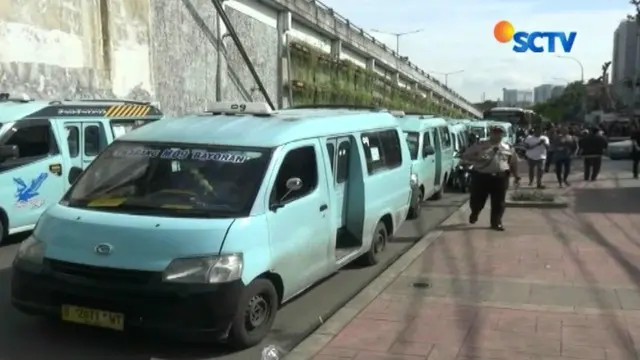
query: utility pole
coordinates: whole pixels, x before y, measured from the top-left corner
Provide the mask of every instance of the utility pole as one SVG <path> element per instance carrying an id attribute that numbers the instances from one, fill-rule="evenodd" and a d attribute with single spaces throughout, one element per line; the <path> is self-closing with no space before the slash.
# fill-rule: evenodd
<path id="1" fill-rule="evenodd" d="M 465 70 L 457 70 L 459 71 L 447 72 L 438 72 L 428 71 L 428 72 L 433 74 L 440 75 L 444 76 L 444 80 L 445 86 L 449 87 L 448 86 L 448 79 L 449 75 L 453 75 L 458 74 L 465 72 Z"/>
<path id="2" fill-rule="evenodd" d="M 400 38 L 407 35 L 415 34 L 420 33 L 424 31 L 424 29 L 419 29 L 411 31 L 403 32 L 388 32 L 375 29 L 371 29 L 371 31 L 376 33 L 394 36 L 396 39 L 396 69 L 399 70 L 400 56 Z"/>

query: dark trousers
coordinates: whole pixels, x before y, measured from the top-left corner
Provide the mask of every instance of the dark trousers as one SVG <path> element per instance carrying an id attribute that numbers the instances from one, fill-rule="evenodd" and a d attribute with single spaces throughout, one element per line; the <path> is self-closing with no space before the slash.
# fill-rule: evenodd
<path id="1" fill-rule="evenodd" d="M 558 183 L 563 184 L 561 183 L 567 182 L 568 177 L 570 173 L 571 167 L 571 161 L 570 157 L 565 159 L 560 159 L 555 161 L 555 170 L 556 176 Z"/>
<path id="2" fill-rule="evenodd" d="M 599 155 L 598 157 L 588 157 L 584 158 L 584 180 L 586 181 L 590 180 L 592 181 L 596 180 L 601 168 L 602 159 Z"/>
<path id="3" fill-rule="evenodd" d="M 491 199 L 491 225 L 501 225 L 502 219 L 505 209 L 506 194 L 509 183 L 509 173 L 501 173 L 496 175 L 473 172 L 470 193 L 470 204 L 471 212 L 478 215 L 483 209 L 489 196 Z"/>
<path id="4" fill-rule="evenodd" d="M 640 152 L 633 152 L 632 155 L 632 168 L 633 176 L 634 178 L 638 178 L 639 173 L 640 153 Z"/>
<path id="5" fill-rule="evenodd" d="M 552 163 L 554 155 L 554 152 L 552 151 L 548 151 L 544 166 L 544 170 L 545 172 L 549 172 L 551 163 Z"/>

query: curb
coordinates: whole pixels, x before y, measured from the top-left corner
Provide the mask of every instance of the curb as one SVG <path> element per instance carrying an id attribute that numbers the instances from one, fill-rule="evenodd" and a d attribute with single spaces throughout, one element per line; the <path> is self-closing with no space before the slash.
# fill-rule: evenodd
<path id="1" fill-rule="evenodd" d="M 418 257 L 432 244 L 442 236 L 442 230 L 434 230 L 429 232 L 420 239 L 385 270 L 341 308 L 334 313 L 330 318 L 314 331 L 284 357 L 288 360 L 310 360 L 323 348 L 347 325 L 381 293 L 412 264 L 414 260 Z M 459 214 L 468 203 L 468 200 L 443 221 L 441 224 L 445 223 L 455 216 Z"/>

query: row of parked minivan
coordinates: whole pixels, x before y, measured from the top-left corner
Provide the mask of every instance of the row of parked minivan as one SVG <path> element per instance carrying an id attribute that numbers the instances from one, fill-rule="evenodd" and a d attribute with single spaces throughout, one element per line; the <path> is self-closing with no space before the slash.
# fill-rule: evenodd
<path id="1" fill-rule="evenodd" d="M 423 199 L 440 197 L 455 168 L 457 156 L 467 145 L 467 124 L 435 117 L 366 109 L 293 108 L 272 112 L 265 103 L 216 103 L 203 114 L 153 121 L 116 139 L 84 171 L 68 174 L 69 188 L 60 201 L 49 198 L 31 236 L 21 243 L 13 267 L 11 296 L 13 305 L 25 313 L 48 316 L 71 322 L 121 331 L 139 328 L 193 338 L 224 340 L 238 347 L 249 347 L 261 341 L 270 329 L 280 306 L 308 288 L 352 261 L 375 265 L 391 238 L 408 217 L 418 217 Z M 45 177 L 24 185 L 39 197 L 37 183 L 41 186 L 63 172 L 50 166 Z"/>

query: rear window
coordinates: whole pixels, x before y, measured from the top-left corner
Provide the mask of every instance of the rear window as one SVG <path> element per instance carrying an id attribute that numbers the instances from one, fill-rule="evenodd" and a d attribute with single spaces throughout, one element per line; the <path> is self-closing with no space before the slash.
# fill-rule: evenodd
<path id="1" fill-rule="evenodd" d="M 132 131 L 155 120 L 144 120 L 138 119 L 136 120 L 121 120 L 111 121 L 111 127 L 113 134 L 114 140 Z"/>

